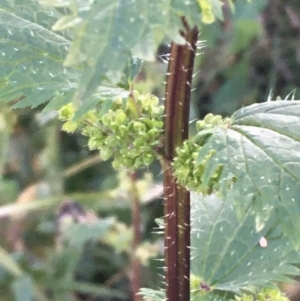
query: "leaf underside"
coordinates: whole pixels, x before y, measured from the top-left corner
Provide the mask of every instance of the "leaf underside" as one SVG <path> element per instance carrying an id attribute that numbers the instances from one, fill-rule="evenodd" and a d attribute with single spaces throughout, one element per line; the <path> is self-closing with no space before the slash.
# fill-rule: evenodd
<path id="1" fill-rule="evenodd" d="M 213 194 L 206 197 L 192 192 L 192 213 L 191 222 L 192 226 L 191 241 L 191 247 L 192 273 L 200 278 L 208 286 L 218 290 L 230 291 L 238 293 L 244 288 L 252 286 L 272 286 L 273 281 L 285 282 L 291 280 L 285 275 L 299 275 L 300 270 L 291 264 L 300 263 L 300 254 L 294 251 L 292 243 L 288 239 L 281 236 L 271 220 L 260 231 L 256 231 L 255 226 L 255 215 L 250 209 L 245 213 L 242 219 L 238 218 L 233 207 L 233 194 L 229 193 L 225 201 Z M 265 237 L 267 241 L 267 247 L 261 247 L 259 243 L 261 237 Z"/>
<path id="2" fill-rule="evenodd" d="M 233 123 L 228 129 L 216 128 L 213 133 L 199 153 L 198 162 L 201 162 L 205 155 L 212 149 L 216 151 L 210 158 L 203 176 L 206 182 L 219 164 L 223 166 L 220 182 L 220 191 L 225 197 L 228 187 L 228 180 L 234 178 L 233 190 L 235 195 L 235 204 L 242 215 L 252 205 L 257 214 L 256 225 L 259 229 L 270 216 L 275 214 L 279 220 L 282 231 L 291 239 L 296 247 L 300 247 L 300 127 L 300 101 L 274 101 L 250 106 L 239 110 L 232 117 Z"/>

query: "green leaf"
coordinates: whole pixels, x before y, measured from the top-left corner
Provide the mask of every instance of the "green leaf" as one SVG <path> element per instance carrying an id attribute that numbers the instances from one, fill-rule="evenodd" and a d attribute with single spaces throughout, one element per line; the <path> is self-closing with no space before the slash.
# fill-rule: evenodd
<path id="1" fill-rule="evenodd" d="M 31 301 L 33 300 L 33 296 L 34 290 L 33 284 L 30 277 L 28 276 L 23 276 L 14 280 L 12 284 L 12 287 L 15 298 L 16 301 Z"/>
<path id="2" fill-rule="evenodd" d="M 32 300 L 31 296 L 34 295 L 37 300 L 42 301 L 49 301 L 39 289 L 32 281 L 27 274 L 24 273 L 18 263 L 14 260 L 12 256 L 0 246 L 0 268 L 4 267 L 15 279 L 12 284 L 13 293 L 14 293 L 17 301 L 23 301 Z M 28 295 L 22 296 L 22 289 L 28 289 Z M 24 297 L 26 299 L 20 299 Z M 30 299 L 28 299 L 29 297 L 30 295 Z"/>
<path id="3" fill-rule="evenodd" d="M 141 288 L 138 294 L 139 295 L 144 296 L 142 297 L 146 300 L 159 301 L 165 301 L 166 299 L 165 291 L 163 290 L 156 290 L 148 288 Z"/>
<path id="4" fill-rule="evenodd" d="M 8 252 L 6 252 L 0 245 L 0 266 L 4 267 L 9 273 L 16 277 L 20 277 L 23 273 L 22 269 L 21 268 L 16 261 L 12 258 Z"/>
<path id="5" fill-rule="evenodd" d="M 53 32 L 51 29 L 52 25 L 64 16 L 55 8 L 42 6 L 35 0 L 2 0 L 0 6 L 0 101 L 18 101 L 13 107 L 20 108 L 28 106 L 35 107 L 51 100 L 45 110 L 58 109 L 65 104 L 71 101 L 76 90 L 81 76 L 83 72 L 82 65 L 78 64 L 75 68 L 63 66 L 63 63 L 67 55 L 71 45 L 71 38 L 74 34 L 70 31 L 68 33 L 64 32 Z M 123 94 L 123 89 L 112 87 L 106 83 L 106 87 L 99 84 L 92 92 L 88 98 L 81 102 L 77 103 L 83 113 L 90 108 L 89 103 L 97 100 L 109 98 L 113 99 Z M 76 116 L 78 119 L 80 112 Z"/>
<path id="6" fill-rule="evenodd" d="M 73 291 L 100 296 L 104 298 L 106 297 L 120 299 L 126 299 L 126 294 L 125 294 L 120 291 L 116 289 L 112 289 L 108 288 L 103 285 L 95 285 L 82 282 L 74 281 L 70 281 L 63 279 L 59 280 L 61 281 L 52 281 L 50 285 L 52 289 L 56 290 L 69 291 Z"/>
<path id="7" fill-rule="evenodd" d="M 185 43 L 179 32 L 183 25 L 179 16 L 185 16 L 191 26 L 198 24 L 200 19 L 200 10 L 196 0 L 191 1 L 173 0 L 175 1 L 147 0 L 132 0 L 122 1 L 118 0 L 86 1 L 71 2 L 67 1 L 43 0 L 42 4 L 50 6 L 67 7 L 71 13 L 63 17 L 53 25 L 53 29 L 66 28 L 72 29 L 75 35 L 68 55 L 65 61 L 66 66 L 77 66 L 79 62 L 83 64 L 84 71 L 81 77 L 77 96 L 79 100 L 88 98 L 104 80 L 108 79 L 113 83 L 118 83 L 121 78 L 121 74 L 131 56 L 154 61 L 157 46 L 165 36 L 179 43 Z"/>
<path id="8" fill-rule="evenodd" d="M 104 114 L 104 112 L 106 112 L 110 109 L 114 99 L 119 98 L 123 99 L 123 100 L 127 98 L 129 94 L 129 91 L 127 91 L 122 88 L 117 88 L 106 86 L 100 86 L 97 90 L 97 94 L 93 95 L 86 101 L 77 104 L 79 108 L 78 109 L 75 113 L 74 118 L 73 116 L 73 121 L 76 121 L 82 116 L 90 110 L 95 108 L 99 103 L 101 98 L 100 114 Z"/>
<path id="9" fill-rule="evenodd" d="M 53 252 L 52 257 L 49 263 L 49 270 L 51 271 L 49 279 L 45 279 L 49 284 L 55 279 L 59 281 L 71 281 L 83 252 L 83 245 L 76 244 L 78 245 L 71 245 L 67 246 L 65 245 L 60 252 L 54 253 Z"/>
<path id="10" fill-rule="evenodd" d="M 0 8 L 0 101 L 18 101 L 15 107 L 36 106 L 52 100 L 47 109 L 56 108 L 74 99 L 79 107 L 86 107 L 82 110 L 87 112 L 89 102 L 98 98 L 107 98 L 98 90 L 100 86 L 129 88 L 123 77 L 124 68 L 130 82 L 138 69 L 138 64 L 128 71 L 128 61 L 135 59 L 141 59 L 154 60 L 158 44 L 166 37 L 178 43 L 186 43 L 178 31 L 184 28 L 180 17 L 184 16 L 190 26 L 199 25 L 200 19 L 200 7 L 196 0 L 185 1 L 179 0 L 168 1 L 154 0 L 129 0 L 75 1 L 41 0 L 39 4 L 37 0 L 1 0 Z M 222 18 L 221 0 L 210 0 L 212 11 L 218 18 Z"/>
<path id="11" fill-rule="evenodd" d="M 207 177 L 206 172 L 216 165 L 223 165 L 219 188 L 224 197 L 228 188 L 228 181 L 233 180 L 233 187 L 235 194 L 235 202 L 241 212 L 245 212 L 250 204 L 254 205 L 257 213 L 257 227 L 261 227 L 273 212 L 279 219 L 281 228 L 292 240 L 296 247 L 300 247 L 300 197 L 300 164 L 299 160 L 300 146 L 299 132 L 300 128 L 300 101 L 277 101 L 253 105 L 237 111 L 232 117 L 232 125 L 227 129 L 217 128 L 199 153 L 198 162 L 201 162 L 206 154 L 213 149 L 215 153 L 209 158 L 203 178 Z"/>
<path id="12" fill-rule="evenodd" d="M 215 195 L 204 196 L 192 193 L 191 229 L 192 227 L 191 240 L 191 270 L 194 275 L 200 278 L 204 284 L 213 289 L 228 291 L 239 293 L 243 288 L 253 286 L 260 286 L 265 287 L 272 286 L 271 281 L 290 281 L 286 275 L 294 275 L 299 274 L 300 270 L 291 264 L 300 263 L 300 253 L 293 251 L 293 247 L 289 240 L 277 234 L 277 229 L 273 227 L 274 223 L 270 220 L 264 228 L 259 231 L 255 231 L 255 214 L 252 209 L 248 210 L 240 220 L 233 209 L 233 194 L 230 192 L 224 201 Z M 267 241 L 267 247 L 261 247 L 259 243 L 262 237 L 265 237 Z"/>
<path id="13" fill-rule="evenodd" d="M 34 107 L 48 100 L 56 95 L 56 91 L 63 91 L 74 90 L 74 83 L 77 78 L 78 74 L 72 69 L 64 67 L 62 63 L 70 46 L 70 42 L 66 36 L 52 32 L 50 26 L 61 16 L 58 11 L 51 8 L 41 8 L 37 1 L 31 0 L 26 1 L 18 0 L 14 1 L 10 0 L 1 0 L 0 6 L 0 101 L 9 101 L 15 99 L 22 98 L 17 107 L 27 106 L 29 105 Z"/>
<path id="14" fill-rule="evenodd" d="M 236 54 L 238 53 L 244 49 L 252 42 L 254 38 L 258 37 L 263 34 L 263 29 L 261 24 L 256 21 L 256 19 L 251 20 L 253 19 L 247 20 L 249 19 L 245 19 L 241 20 L 237 20 L 235 23 L 234 32 L 234 37 L 230 46 L 232 54 Z"/>
<path id="15" fill-rule="evenodd" d="M 104 236 L 111 227 L 114 224 L 115 220 L 114 218 L 108 218 L 104 219 L 100 219 L 100 220 L 90 224 L 76 223 L 78 224 L 72 224 L 65 229 L 63 234 L 64 238 L 68 241 L 73 245 L 82 246 L 86 241 L 91 240 L 97 241 L 104 237 Z"/>
<path id="16" fill-rule="evenodd" d="M 123 77 L 121 80 L 121 83 L 119 83 L 119 86 L 124 89 L 129 90 L 132 88 L 131 86 L 134 81 L 134 80 L 140 71 L 142 66 L 142 60 L 138 59 L 133 59 L 131 58 L 125 67 Z"/>

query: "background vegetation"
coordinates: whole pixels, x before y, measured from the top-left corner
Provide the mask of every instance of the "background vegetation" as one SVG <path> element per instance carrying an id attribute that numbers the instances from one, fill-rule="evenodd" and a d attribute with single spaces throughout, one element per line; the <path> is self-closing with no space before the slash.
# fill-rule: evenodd
<path id="1" fill-rule="evenodd" d="M 11 111 L 3 104 L 0 111 L 0 223 L 0 301 L 31 300 L 25 293 L 32 291 L 39 295 L 39 288 L 50 282 L 49 294 L 55 300 L 132 300 L 130 287 L 132 246 L 131 211 L 133 192 L 137 188 L 141 197 L 142 213 L 141 217 L 142 244 L 136 251 L 143 266 L 142 286 L 153 287 L 160 285 L 161 279 L 157 272 L 162 263 L 154 259 L 162 254 L 161 237 L 152 232 L 156 225 L 154 219 L 163 216 L 161 176 L 158 165 L 154 164 L 150 168 L 139 172 L 137 187 L 133 187 L 128 175 L 114 173 L 109 162 L 102 162 L 97 152 L 89 152 L 86 138 L 77 133 L 70 135 L 60 131 L 60 124 L 49 114 L 40 114 L 42 107 L 32 110 L 22 109 Z M 300 9 L 297 0 L 252 0 L 251 5 L 245 1 L 236 1 L 234 15 L 230 11 L 228 5 L 224 5 L 225 21 L 202 26 L 200 39 L 206 41 L 196 62 L 191 120 L 202 117 L 210 112 L 227 116 L 240 107 L 254 103 L 266 101 L 270 92 L 283 97 L 295 89 L 295 99 L 299 98 L 300 78 L 298 74 L 300 62 L 300 43 L 298 38 L 300 30 Z M 146 63 L 138 78 L 136 89 L 163 97 L 163 81 L 167 66 L 163 61 L 169 49 L 167 44 L 158 49 L 156 64 Z M 12 275 L 24 275 L 22 280 L 12 282 Z M 36 282 L 31 284 L 23 272 L 28 272 Z M 65 231 L 64 224 L 74 222 L 74 226 Z M 1 266 L 8 266 L 12 274 L 6 272 Z M 83 280 L 87 285 L 78 286 L 78 280 Z"/>

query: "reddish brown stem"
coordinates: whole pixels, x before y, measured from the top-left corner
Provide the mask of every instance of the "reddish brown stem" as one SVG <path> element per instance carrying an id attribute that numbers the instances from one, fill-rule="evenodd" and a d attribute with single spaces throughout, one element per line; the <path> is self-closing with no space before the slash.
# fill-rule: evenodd
<path id="1" fill-rule="evenodd" d="M 190 199 L 189 192 L 182 187 L 177 185 L 170 166 L 175 154 L 176 148 L 182 145 L 183 141 L 188 138 L 189 113 L 191 89 L 192 74 L 194 62 L 198 32 L 196 28 L 192 29 L 183 21 L 186 31 L 183 35 L 188 43 L 184 46 L 173 43 L 171 47 L 166 90 L 165 111 L 164 146 L 164 160 L 163 164 L 164 174 L 165 230 L 165 248 L 166 270 L 166 296 L 168 301 L 188 301 L 190 298 L 190 286 L 189 282 L 190 266 Z"/>
<path id="2" fill-rule="evenodd" d="M 132 243 L 131 276 L 131 282 L 133 298 L 134 301 L 142 301 L 142 296 L 138 295 L 141 287 L 141 265 L 140 261 L 136 256 L 136 248 L 140 245 L 141 241 L 141 223 L 140 202 L 138 190 L 136 185 L 137 177 L 136 172 L 130 173 L 131 187 L 132 209 L 132 215 L 133 237 Z"/>

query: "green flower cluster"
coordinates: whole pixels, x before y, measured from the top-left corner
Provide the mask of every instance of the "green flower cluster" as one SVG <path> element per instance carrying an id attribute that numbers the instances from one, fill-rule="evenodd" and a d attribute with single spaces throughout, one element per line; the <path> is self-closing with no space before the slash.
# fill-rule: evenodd
<path id="1" fill-rule="evenodd" d="M 163 129 L 163 117 L 164 107 L 159 105 L 159 99 L 152 95 L 140 95 L 135 91 L 132 96 L 127 99 L 116 99 L 111 105 L 110 109 L 104 114 L 99 110 L 92 110 L 78 120 L 72 121 L 76 110 L 72 104 L 68 104 L 61 109 L 59 113 L 60 119 L 64 121 L 63 130 L 71 133 L 77 129 L 81 129 L 82 133 L 89 138 L 88 145 L 91 150 L 99 149 L 102 160 L 107 160 L 113 156 L 113 165 L 116 169 L 125 168 L 136 169 L 151 164 L 157 157 L 155 149 L 159 144 Z"/>
<path id="2" fill-rule="evenodd" d="M 289 299 L 278 289 L 268 289 L 264 288 L 266 289 L 262 289 L 256 296 L 244 294 L 241 296 L 235 296 L 235 300 L 233 301 L 289 301 Z"/>
<path id="3" fill-rule="evenodd" d="M 197 122 L 196 127 L 198 134 L 183 143 L 183 146 L 177 148 L 173 164 L 174 169 L 174 173 L 177 179 L 178 183 L 191 190 L 206 194 L 212 192 L 212 189 L 217 187 L 222 170 L 222 166 L 221 165 L 215 170 L 214 175 L 210 178 L 208 183 L 204 186 L 202 180 L 206 168 L 207 162 L 211 156 L 216 152 L 212 149 L 202 162 L 197 162 L 198 155 L 201 149 L 209 137 L 213 133 L 213 129 L 217 127 L 229 127 L 231 123 L 231 119 L 229 118 L 222 119 L 221 115 L 215 115 L 211 114 L 206 115 L 204 119 Z"/>
<path id="4" fill-rule="evenodd" d="M 197 121 L 196 126 L 197 131 L 199 132 L 205 130 L 213 129 L 215 127 L 219 126 L 226 127 L 230 127 L 232 121 L 231 118 L 226 117 L 226 118 L 223 119 L 221 115 L 214 115 L 210 113 L 206 115 L 203 120 L 201 120 Z"/>
<path id="5" fill-rule="evenodd" d="M 252 289 L 253 293 L 244 294 L 240 295 L 234 295 L 233 293 L 227 292 L 215 291 L 213 287 L 209 287 L 208 285 L 205 285 L 204 281 L 195 275 L 191 274 L 190 278 L 191 300 L 196 301 L 222 300 L 235 301 L 288 301 L 288 298 L 278 289 L 263 288 L 261 289 L 256 288 Z"/>
<path id="6" fill-rule="evenodd" d="M 176 150 L 177 154 L 173 162 L 174 173 L 177 179 L 178 183 L 182 185 L 191 190 L 200 192 L 204 193 L 208 193 L 208 187 L 204 188 L 201 184 L 202 184 L 202 176 L 205 170 L 206 162 L 209 156 L 204 161 L 197 165 L 197 160 L 198 154 L 201 148 L 201 146 L 191 140 L 186 140 L 181 147 Z M 212 150 L 211 155 L 214 154 Z"/>

